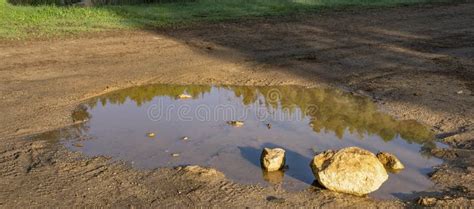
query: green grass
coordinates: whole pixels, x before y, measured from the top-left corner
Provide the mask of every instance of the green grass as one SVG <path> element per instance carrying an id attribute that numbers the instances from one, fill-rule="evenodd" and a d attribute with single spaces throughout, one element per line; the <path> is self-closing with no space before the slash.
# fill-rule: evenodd
<path id="1" fill-rule="evenodd" d="M 0 39 L 16 39 L 61 36 L 86 32 L 101 31 L 121 29 L 138 29 L 179 25 L 202 21 L 218 21 L 248 17 L 279 15 L 294 13 L 314 12 L 322 8 L 330 8 L 344 6 L 392 6 L 400 4 L 407 4 L 431 2 L 434 0 L 198 0 L 194 2 L 184 3 L 146 4 L 136 5 L 102 6 L 85 8 L 79 7 L 61 7 L 52 5 L 32 6 L 15 6 L 8 3 L 4 0 L 0 0 Z"/>

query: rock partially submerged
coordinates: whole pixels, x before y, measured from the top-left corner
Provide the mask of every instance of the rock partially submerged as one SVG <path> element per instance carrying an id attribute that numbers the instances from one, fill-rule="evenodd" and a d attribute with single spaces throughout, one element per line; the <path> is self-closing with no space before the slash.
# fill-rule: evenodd
<path id="1" fill-rule="evenodd" d="M 285 164 L 285 150 L 281 148 L 273 148 L 275 149 L 268 148 L 264 148 L 261 155 L 261 167 L 267 171 L 277 171 L 283 168 Z"/>
<path id="2" fill-rule="evenodd" d="M 156 134 L 152 132 L 149 132 L 145 134 L 147 135 L 147 136 L 151 138 L 155 137 Z"/>
<path id="3" fill-rule="evenodd" d="M 188 99 L 192 98 L 192 96 L 188 94 L 181 94 L 176 97 L 179 99 Z"/>
<path id="4" fill-rule="evenodd" d="M 330 190 L 362 196 L 377 190 L 388 178 L 388 175 L 384 167 L 374 154 L 366 150 L 356 147 L 347 147 L 336 152 L 331 150 L 326 151 L 318 155 L 316 155 L 310 165 L 315 176 L 319 183 Z"/>
<path id="5" fill-rule="evenodd" d="M 387 169 L 397 171 L 401 170 L 405 168 L 403 164 L 401 162 L 395 155 L 385 152 L 380 152 L 376 155 L 379 160 Z"/>
<path id="6" fill-rule="evenodd" d="M 239 121 L 235 120 L 237 121 L 228 121 L 227 124 L 228 124 L 235 127 L 241 127 L 245 124 L 244 123 L 243 121 Z"/>

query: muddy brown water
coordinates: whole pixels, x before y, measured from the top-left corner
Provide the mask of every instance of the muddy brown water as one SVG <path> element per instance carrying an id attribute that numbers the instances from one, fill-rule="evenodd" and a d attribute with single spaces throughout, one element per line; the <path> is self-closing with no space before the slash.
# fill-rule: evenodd
<path id="1" fill-rule="evenodd" d="M 117 91 L 91 100 L 76 110 L 73 114 L 74 121 L 87 121 L 61 135 L 61 142 L 71 150 L 78 151 L 90 156 L 107 156 L 130 163 L 135 167 L 147 169 L 170 166 L 194 164 L 213 167 L 221 171 L 229 178 L 237 182 L 249 184 L 260 184 L 266 186 L 281 186 L 288 190 L 296 191 L 312 187 L 315 179 L 308 164 L 315 153 L 329 149 L 338 149 L 350 146 L 358 146 L 374 152 L 383 151 L 395 153 L 407 168 L 396 174 L 391 173 L 388 181 L 383 184 L 381 188 L 369 196 L 380 199 L 407 198 L 414 192 L 430 190 L 434 184 L 426 177 L 433 167 L 443 161 L 430 155 L 430 149 L 446 145 L 435 142 L 433 135 L 426 127 L 414 121 L 399 121 L 377 110 L 376 105 L 366 98 L 352 95 L 337 90 L 288 86 L 267 87 L 176 85 L 150 85 Z M 261 170 L 259 160 L 262 147 L 280 147 L 286 149 L 288 169 L 283 172 L 266 173 Z M 240 127 L 233 126 L 227 122 L 236 120 L 243 121 L 244 125 Z M 188 94 L 191 98 L 181 98 Z M 154 132 L 153 138 L 147 135 Z"/>

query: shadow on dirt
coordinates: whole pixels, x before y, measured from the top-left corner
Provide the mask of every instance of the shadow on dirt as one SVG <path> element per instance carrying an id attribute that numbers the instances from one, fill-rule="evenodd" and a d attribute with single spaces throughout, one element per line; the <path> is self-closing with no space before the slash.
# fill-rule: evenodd
<path id="1" fill-rule="evenodd" d="M 467 28 L 474 28 L 474 14 L 472 10 L 461 7 L 451 7 L 447 9 L 448 5 L 437 5 L 433 8 L 429 5 L 425 6 L 413 6 L 402 9 L 377 9 L 333 11 L 329 14 L 323 11 L 319 14 L 272 18 L 259 18 L 252 20 L 198 25 L 185 28 L 155 30 L 157 34 L 182 42 L 201 53 L 231 62 L 239 62 L 236 57 L 250 66 L 253 71 L 276 71 L 293 74 L 309 81 L 324 81 L 335 82 L 343 86 L 355 89 L 361 89 L 376 97 L 383 96 L 388 100 L 425 106 L 433 110 L 451 113 L 458 110 L 449 107 L 449 103 L 442 105 L 438 102 L 422 102 L 419 91 L 432 91 L 446 91 L 447 96 L 436 100 L 464 100 L 469 98 L 456 95 L 456 89 L 465 88 L 474 92 L 474 64 L 473 60 L 474 42 L 474 33 Z M 451 78 L 462 82 L 459 87 L 448 83 L 444 86 L 433 83 Z M 465 5 L 474 9 L 474 4 Z M 438 18 L 443 21 L 431 21 Z M 430 92 L 423 92 L 424 97 Z M 388 89 L 385 84 L 390 84 Z"/>

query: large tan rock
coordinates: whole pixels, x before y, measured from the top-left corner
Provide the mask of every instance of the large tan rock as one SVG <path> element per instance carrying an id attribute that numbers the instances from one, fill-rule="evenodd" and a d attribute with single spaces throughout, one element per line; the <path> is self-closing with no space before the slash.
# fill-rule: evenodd
<path id="1" fill-rule="evenodd" d="M 329 150 L 315 156 L 310 165 L 316 178 L 320 184 L 330 190 L 357 195 L 361 196 L 372 192 L 376 190 L 388 179 L 388 175 L 384 167 L 374 154 L 366 150 L 356 147 L 347 147 L 336 152 Z"/>
<path id="2" fill-rule="evenodd" d="M 379 160 L 386 168 L 390 170 L 395 171 L 401 170 L 405 168 L 404 166 L 401 162 L 395 155 L 385 152 L 380 152 L 376 155 Z"/>
<path id="3" fill-rule="evenodd" d="M 262 168 L 266 170 L 267 171 L 277 171 L 283 168 L 285 164 L 285 150 L 278 148 L 271 149 L 269 148 L 264 148 L 261 155 L 261 162 Z"/>

